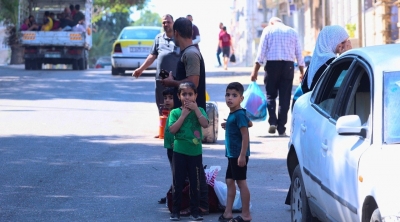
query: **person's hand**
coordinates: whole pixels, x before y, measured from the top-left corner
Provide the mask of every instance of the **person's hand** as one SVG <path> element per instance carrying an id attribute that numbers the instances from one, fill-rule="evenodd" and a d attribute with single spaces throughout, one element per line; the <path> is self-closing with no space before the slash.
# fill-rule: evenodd
<path id="1" fill-rule="evenodd" d="M 344 45 L 342 49 L 342 53 L 343 53 L 351 49 L 352 49 L 351 41 L 349 40 L 347 40 Z"/>
<path id="2" fill-rule="evenodd" d="M 221 127 L 225 130 L 226 127 L 226 119 L 223 119 L 225 122 L 221 123 Z"/>
<path id="3" fill-rule="evenodd" d="M 169 76 L 166 78 L 161 80 L 162 85 L 166 86 L 167 87 L 173 87 L 174 85 L 174 81 L 176 80 L 174 80 L 172 75 L 172 71 L 170 71 Z"/>
<path id="4" fill-rule="evenodd" d="M 257 73 L 253 71 L 251 75 L 251 81 L 256 81 L 257 79 L 258 73 Z"/>
<path id="5" fill-rule="evenodd" d="M 184 107 L 189 109 L 192 110 L 196 110 L 198 107 L 196 102 L 194 101 L 185 101 L 184 103 Z"/>
<path id="6" fill-rule="evenodd" d="M 186 118 L 189 114 L 191 111 L 191 110 L 185 107 L 183 107 L 182 110 L 181 116 L 184 118 Z"/>
<path id="7" fill-rule="evenodd" d="M 299 81 L 302 82 L 303 80 L 304 74 L 300 73 L 299 77 Z"/>
<path id="8" fill-rule="evenodd" d="M 143 71 L 139 68 L 133 71 L 135 72 L 132 73 L 132 77 L 133 76 L 137 78 L 140 76 L 141 76 L 141 75 Z"/>
<path id="9" fill-rule="evenodd" d="M 243 167 L 246 166 L 246 158 L 245 157 L 240 155 L 238 158 L 238 165 L 239 167 Z"/>

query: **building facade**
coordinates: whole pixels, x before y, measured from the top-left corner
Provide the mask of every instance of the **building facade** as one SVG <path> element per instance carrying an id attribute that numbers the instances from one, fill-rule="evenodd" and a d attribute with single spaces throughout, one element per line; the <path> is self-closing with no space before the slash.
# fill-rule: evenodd
<path id="1" fill-rule="evenodd" d="M 340 25 L 344 27 L 349 34 L 353 47 L 359 47 L 384 44 L 399 43 L 400 16 L 398 12 L 400 7 L 400 0 L 251 0 L 245 1 L 233 0 L 234 4 L 232 16 L 232 33 L 242 33 L 242 39 L 238 38 L 239 42 L 235 47 L 240 47 L 240 57 L 244 60 L 244 64 L 251 66 L 254 62 L 255 55 L 262 30 L 267 24 L 269 18 L 275 16 L 281 18 L 285 24 L 291 26 L 298 32 L 303 49 L 303 55 L 312 54 L 318 34 L 323 27 L 329 25 Z"/>

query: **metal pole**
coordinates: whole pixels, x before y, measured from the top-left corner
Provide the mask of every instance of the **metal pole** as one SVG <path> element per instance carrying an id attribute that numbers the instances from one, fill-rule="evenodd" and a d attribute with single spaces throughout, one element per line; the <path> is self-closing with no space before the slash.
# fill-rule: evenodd
<path id="1" fill-rule="evenodd" d="M 363 9 L 363 0 L 359 0 L 358 3 L 358 30 L 359 42 L 359 46 L 361 47 L 365 46 L 363 32 L 364 27 L 363 18 L 364 17 L 362 7 Z"/>

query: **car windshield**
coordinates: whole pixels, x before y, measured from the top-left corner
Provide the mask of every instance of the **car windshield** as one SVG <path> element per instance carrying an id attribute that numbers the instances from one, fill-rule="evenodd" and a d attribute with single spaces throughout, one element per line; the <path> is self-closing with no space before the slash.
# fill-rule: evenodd
<path id="1" fill-rule="evenodd" d="M 384 142 L 388 144 L 400 143 L 400 113 L 398 109 L 400 105 L 400 71 L 394 72 L 384 72 L 384 91 L 383 89 L 384 96 L 384 105 L 383 109 L 384 115 Z"/>
<path id="2" fill-rule="evenodd" d="M 160 30 L 156 29 L 125 29 L 120 36 L 120 39 L 131 39 L 144 40 L 149 39 L 154 40 L 155 36 L 160 33 Z"/>

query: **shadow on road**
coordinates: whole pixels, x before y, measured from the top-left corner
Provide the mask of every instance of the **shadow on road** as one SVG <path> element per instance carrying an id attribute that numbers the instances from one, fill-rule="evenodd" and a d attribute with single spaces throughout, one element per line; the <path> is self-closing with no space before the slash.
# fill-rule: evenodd
<path id="1" fill-rule="evenodd" d="M 100 219 L 104 221 L 168 221 L 169 214 L 166 206 L 158 204 L 157 200 L 165 195 L 171 183 L 171 173 L 166 155 L 166 150 L 162 148 L 160 140 L 148 140 L 134 136 L 76 136 L 72 135 L 60 136 L 36 136 L 22 135 L 19 136 L 0 137 L 0 164 L 1 168 L 0 175 L 0 203 L 2 207 L 0 214 L 0 221 L 33 221 L 39 219 L 43 221 L 76 221 Z M 252 194 L 253 214 L 253 219 L 265 217 L 265 209 L 273 209 L 287 213 L 283 207 L 277 208 L 271 199 L 278 198 L 283 202 L 288 184 L 275 182 L 287 179 L 279 168 L 286 167 L 284 159 L 273 159 L 257 158 L 257 151 L 249 163 L 248 183 Z M 205 144 L 204 149 L 204 164 L 209 166 L 218 165 L 223 167 L 216 180 L 224 181 L 226 162 L 223 146 L 216 144 Z M 212 214 L 204 217 L 209 221 L 217 221 L 219 214 Z"/>

